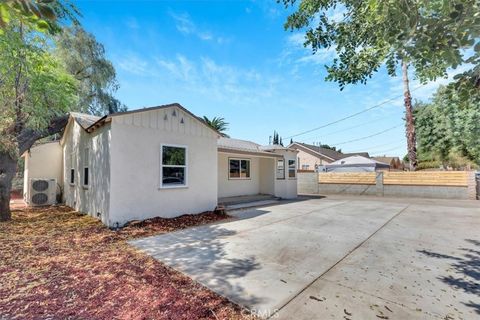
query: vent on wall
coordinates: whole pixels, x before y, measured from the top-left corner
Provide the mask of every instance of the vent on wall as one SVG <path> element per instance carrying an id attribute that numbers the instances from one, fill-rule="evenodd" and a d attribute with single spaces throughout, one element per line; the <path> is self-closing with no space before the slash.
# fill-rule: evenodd
<path id="1" fill-rule="evenodd" d="M 51 205 L 55 203 L 56 197 L 56 179 L 30 179 L 29 202 L 30 206 L 38 206 Z"/>

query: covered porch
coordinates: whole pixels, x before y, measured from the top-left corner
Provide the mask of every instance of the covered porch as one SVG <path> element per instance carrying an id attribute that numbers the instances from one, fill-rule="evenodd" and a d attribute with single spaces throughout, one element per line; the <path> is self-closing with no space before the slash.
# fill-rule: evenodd
<path id="1" fill-rule="evenodd" d="M 296 182 L 296 152 L 280 146 L 261 146 L 252 142 L 248 141 L 226 138 L 219 139 L 218 154 L 218 203 L 222 205 L 233 205 L 247 202 L 264 201 L 269 201 L 280 198 L 290 199 L 297 197 Z M 289 164 L 292 169 L 290 171 Z"/>

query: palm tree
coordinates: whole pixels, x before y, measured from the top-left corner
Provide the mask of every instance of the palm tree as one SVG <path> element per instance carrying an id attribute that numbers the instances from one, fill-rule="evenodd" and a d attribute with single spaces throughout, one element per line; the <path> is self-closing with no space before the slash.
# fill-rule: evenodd
<path id="1" fill-rule="evenodd" d="M 223 136 L 226 137 L 230 137 L 224 132 L 228 130 L 228 127 L 229 123 L 225 121 L 226 120 L 222 117 L 214 117 L 211 119 L 207 118 L 209 117 L 204 116 L 203 119 L 206 123 L 208 126 L 217 131 Z"/>

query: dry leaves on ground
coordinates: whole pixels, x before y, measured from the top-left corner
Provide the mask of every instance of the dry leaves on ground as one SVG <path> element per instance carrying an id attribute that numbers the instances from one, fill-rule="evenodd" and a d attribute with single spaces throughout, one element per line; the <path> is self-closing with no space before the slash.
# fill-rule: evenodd
<path id="1" fill-rule="evenodd" d="M 173 219 L 156 218 L 143 222 L 136 222 L 117 232 L 108 229 L 95 219 L 78 213 L 67 207 L 52 207 L 39 209 L 14 210 L 12 221 L 0 224 L 0 318 L 17 319 L 174 319 L 244 319 L 248 317 L 238 307 L 182 274 L 137 251 L 126 243 L 128 239 L 171 231 L 219 220 L 227 217 L 211 213 L 184 216 Z"/>

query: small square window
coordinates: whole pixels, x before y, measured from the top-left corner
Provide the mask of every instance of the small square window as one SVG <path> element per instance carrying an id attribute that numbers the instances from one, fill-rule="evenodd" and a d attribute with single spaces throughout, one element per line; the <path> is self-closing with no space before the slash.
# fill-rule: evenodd
<path id="1" fill-rule="evenodd" d="M 250 160 L 248 159 L 229 159 L 229 178 L 232 179 L 250 179 Z"/>

